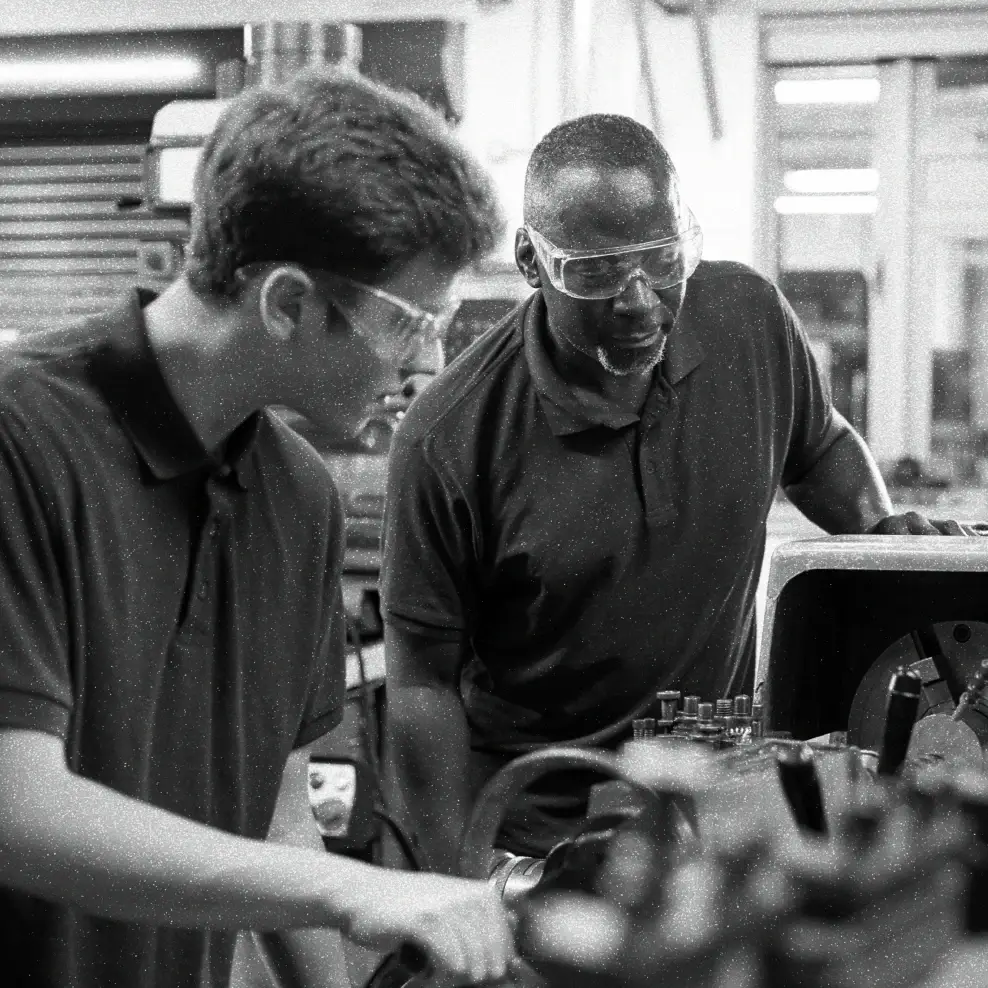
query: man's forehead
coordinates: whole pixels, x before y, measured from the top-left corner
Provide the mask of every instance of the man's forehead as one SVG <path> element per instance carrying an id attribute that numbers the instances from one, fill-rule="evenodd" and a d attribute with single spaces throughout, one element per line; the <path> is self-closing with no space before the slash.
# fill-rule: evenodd
<path id="1" fill-rule="evenodd" d="M 603 247 L 666 238 L 680 232 L 682 210 L 677 186 L 673 178 L 640 168 L 576 166 L 565 168 L 556 173 L 545 192 L 543 233 L 560 247 L 581 248 Z"/>

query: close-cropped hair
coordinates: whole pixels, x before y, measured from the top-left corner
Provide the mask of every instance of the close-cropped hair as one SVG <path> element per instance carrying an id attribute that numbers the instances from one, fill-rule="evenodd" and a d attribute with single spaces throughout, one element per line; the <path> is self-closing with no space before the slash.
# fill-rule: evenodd
<path id="1" fill-rule="evenodd" d="M 426 251 L 453 273 L 492 250 L 503 230 L 503 215 L 489 176 L 438 113 L 413 94 L 392 90 L 349 69 L 327 68 L 302 73 L 281 87 L 256 87 L 239 94 L 225 110 L 204 148 L 196 177 L 186 275 L 197 290 L 230 296 L 237 291 L 236 271 L 247 264 L 263 262 L 293 263 L 346 275 L 373 285 Z"/>
<path id="2" fill-rule="evenodd" d="M 671 158 L 654 133 L 647 127 L 632 118 L 616 114 L 589 114 L 563 122 L 546 133 L 534 148 L 527 166 L 525 180 L 525 214 L 527 222 L 535 222 L 542 205 L 541 198 L 551 187 L 558 171 L 567 167 L 594 167 L 639 168 L 652 173 L 657 179 L 676 178 L 677 174 Z"/>

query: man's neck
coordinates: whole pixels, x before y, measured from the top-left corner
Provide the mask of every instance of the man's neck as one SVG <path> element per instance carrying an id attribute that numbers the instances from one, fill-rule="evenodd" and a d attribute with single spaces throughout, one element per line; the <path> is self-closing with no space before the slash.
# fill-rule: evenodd
<path id="1" fill-rule="evenodd" d="M 549 358 L 561 378 L 576 392 L 589 392 L 613 407 L 640 413 L 650 390 L 655 369 L 628 375 L 617 375 L 606 370 L 599 362 L 557 339 L 551 330 L 546 333 L 545 344 Z"/>
<path id="2" fill-rule="evenodd" d="M 148 338 L 169 391 L 207 451 L 222 456 L 229 435 L 259 408 L 267 404 L 251 381 L 242 373 L 247 363 L 243 357 L 243 341 L 239 341 L 234 311 L 225 309 L 224 302 L 203 298 L 181 277 L 143 310 Z"/>

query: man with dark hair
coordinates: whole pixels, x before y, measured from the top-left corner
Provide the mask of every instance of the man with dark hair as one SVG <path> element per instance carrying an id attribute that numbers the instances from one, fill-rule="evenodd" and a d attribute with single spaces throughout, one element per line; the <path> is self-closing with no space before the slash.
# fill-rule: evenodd
<path id="1" fill-rule="evenodd" d="M 387 665 L 389 771 L 433 863 L 450 871 L 468 809 L 480 783 L 513 756 L 553 743 L 614 747 L 630 736 L 632 720 L 649 714 L 657 690 L 674 689 L 714 699 L 752 690 L 756 593 L 769 511 L 780 485 L 808 518 L 833 533 L 939 531 L 919 515 L 893 517 L 887 490 L 863 441 L 834 408 L 792 309 L 773 284 L 740 263 L 700 262 L 702 237 L 667 154 L 649 130 L 625 116 L 591 115 L 562 124 L 543 138 L 531 157 L 525 185 L 525 225 L 516 232 L 516 264 L 535 293 L 448 368 L 413 405 L 398 431 L 391 453 L 382 584 Z M 499 846 L 518 854 L 541 856 L 583 822 L 588 779 L 560 774 L 532 791 L 505 822 Z"/>
<path id="2" fill-rule="evenodd" d="M 356 422 L 371 396 L 395 386 L 435 344 L 454 275 L 497 240 L 499 211 L 486 178 L 431 110 L 355 75 L 328 71 L 298 78 L 285 88 L 247 92 L 232 102 L 207 146 L 198 172 L 188 272 L 157 297 L 137 291 L 118 308 L 63 330 L 28 336 L 5 350 L 0 376 L 0 789 L 0 941 L 10 964 L 3 983 L 55 988 L 160 988 L 228 984 L 235 930 L 291 931 L 270 942 L 309 984 L 347 984 L 337 930 L 375 949 L 410 941 L 424 949 L 439 968 L 476 980 L 503 975 L 512 945 L 502 909 L 481 883 L 400 874 L 324 853 L 307 798 L 307 746 L 339 723 L 344 696 L 341 501 L 318 453 L 265 407 L 287 405 L 322 423 Z"/>

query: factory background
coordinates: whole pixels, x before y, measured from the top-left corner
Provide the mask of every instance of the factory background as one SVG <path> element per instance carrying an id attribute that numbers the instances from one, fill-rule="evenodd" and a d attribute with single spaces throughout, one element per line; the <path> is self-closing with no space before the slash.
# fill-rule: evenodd
<path id="1" fill-rule="evenodd" d="M 37 4 L 0 0 L 0 347 L 32 329 L 101 310 L 135 282 L 159 287 L 178 275 L 188 226 L 187 193 L 203 131 L 223 99 L 256 82 L 281 79 L 310 64 L 342 60 L 391 85 L 407 87 L 442 109 L 488 166 L 500 189 L 509 225 L 503 244 L 461 282 L 464 303 L 446 344 L 450 358 L 529 293 L 511 258 L 526 160 L 540 137 L 559 121 L 588 112 L 627 113 L 653 128 L 668 148 L 704 234 L 706 258 L 744 261 L 778 282 L 800 316 L 840 410 L 866 437 L 887 478 L 897 508 L 917 507 L 932 516 L 988 522 L 988 0 L 380 0 L 66 0 Z M 383 658 L 376 586 L 389 419 L 369 409 L 366 428 L 358 438 L 310 433 L 330 463 L 348 511 L 344 598 L 353 625 L 343 730 L 322 745 L 321 758 L 360 757 L 379 712 Z M 851 607 L 857 599 L 879 601 L 898 618 L 917 608 L 929 588 L 879 574 L 797 585 L 786 610 L 773 598 L 774 620 L 794 626 L 804 599 L 824 600 L 821 619 L 788 643 L 794 655 L 847 654 L 867 624 Z M 769 523 L 768 551 L 815 528 L 780 497 Z M 981 573 L 964 583 L 945 581 L 942 595 L 965 619 L 984 605 Z M 363 853 L 365 819 L 350 815 L 349 840 L 333 845 L 333 820 L 324 829 L 328 848 Z M 266 984 L 255 962 L 237 988 Z"/>
<path id="2" fill-rule="evenodd" d="M 652 126 L 668 146 L 705 234 L 705 256 L 745 261 L 779 281 L 799 312 L 826 369 L 840 410 L 864 433 L 889 476 L 922 489 L 977 488 L 988 482 L 988 342 L 985 284 L 988 248 L 988 4 L 969 0 L 615 0 L 352 0 L 348 2 L 102 2 L 48 5 L 0 4 L 0 334 L 7 339 L 49 317 L 61 318 L 95 310 L 136 275 L 168 276 L 170 256 L 153 245 L 182 237 L 183 220 L 120 207 L 141 198 L 145 151 L 155 113 L 169 101 L 227 95 L 256 78 L 281 76 L 312 60 L 347 58 L 368 74 L 415 90 L 444 109 L 489 165 L 502 191 L 511 229 L 502 248 L 467 281 L 461 335 L 495 318 L 528 290 L 513 268 L 509 242 L 520 213 L 521 181 L 527 156 L 541 135 L 562 119 L 594 110 L 627 113 Z"/>
<path id="3" fill-rule="evenodd" d="M 412 89 L 444 111 L 495 176 L 509 222 L 500 248 L 462 281 L 464 304 L 446 342 L 449 358 L 529 292 L 514 266 L 510 247 L 519 221 L 524 165 L 539 137 L 561 120 L 587 112 L 627 113 L 652 127 L 669 149 L 705 235 L 705 257 L 744 261 L 778 281 L 803 321 L 840 411 L 868 438 L 898 504 L 937 516 L 988 520 L 988 3 L 975 0 L 652 0 L 186 0 L 63 2 L 48 6 L 0 2 L 0 346 L 25 330 L 99 310 L 135 280 L 154 288 L 177 275 L 189 219 L 182 205 L 213 102 L 259 80 L 282 79 L 307 64 L 343 60 L 386 82 Z M 370 412 L 360 443 L 343 436 L 312 436 L 330 461 L 348 506 L 348 604 L 357 613 L 372 613 L 389 421 Z M 768 548 L 816 529 L 780 497 L 770 521 Z"/>

